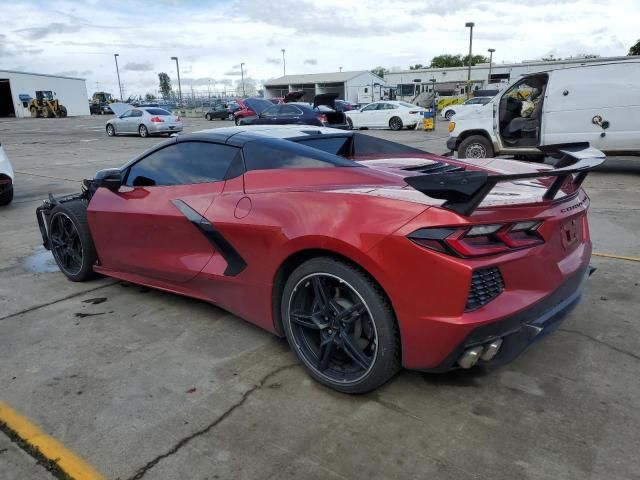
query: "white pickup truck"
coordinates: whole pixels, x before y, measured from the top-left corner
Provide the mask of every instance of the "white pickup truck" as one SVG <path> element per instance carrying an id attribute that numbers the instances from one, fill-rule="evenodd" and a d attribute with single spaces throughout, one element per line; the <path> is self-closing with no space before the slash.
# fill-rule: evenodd
<path id="1" fill-rule="evenodd" d="M 538 157 L 542 155 L 538 146 L 578 142 L 586 142 L 607 154 L 628 155 L 640 155 L 640 63 L 639 59 L 585 65 L 529 74 L 523 77 L 498 94 L 491 102 L 481 107 L 456 115 L 450 123 L 447 147 L 453 151 L 458 151 L 458 158 L 484 158 L 505 154 L 526 157 Z"/>

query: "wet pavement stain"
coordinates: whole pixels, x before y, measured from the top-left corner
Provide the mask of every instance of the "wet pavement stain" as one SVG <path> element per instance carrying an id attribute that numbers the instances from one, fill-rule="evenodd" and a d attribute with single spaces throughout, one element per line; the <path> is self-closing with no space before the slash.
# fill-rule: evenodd
<path id="1" fill-rule="evenodd" d="M 84 303 L 90 304 L 97 305 L 105 302 L 109 299 L 106 297 L 99 297 L 95 298 L 92 298 L 84 300 L 81 302 Z"/>
<path id="2" fill-rule="evenodd" d="M 35 250 L 33 254 L 28 256 L 23 259 L 22 264 L 24 270 L 35 273 L 47 273 L 58 272 L 59 269 L 54 259 L 53 254 L 42 246 L 38 246 Z"/>
<path id="3" fill-rule="evenodd" d="M 101 313 L 76 313 L 74 314 L 76 318 L 84 318 L 94 316 L 102 315 L 106 314 L 103 312 L 99 312 Z"/>

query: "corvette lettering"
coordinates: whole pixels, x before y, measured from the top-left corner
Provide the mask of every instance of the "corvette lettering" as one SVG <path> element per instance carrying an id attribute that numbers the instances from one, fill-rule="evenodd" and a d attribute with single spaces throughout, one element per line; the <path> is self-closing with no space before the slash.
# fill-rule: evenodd
<path id="1" fill-rule="evenodd" d="M 561 213 L 563 213 L 574 210 L 581 207 L 584 203 L 584 201 L 580 201 L 580 202 L 571 206 L 565 208 L 561 210 Z"/>

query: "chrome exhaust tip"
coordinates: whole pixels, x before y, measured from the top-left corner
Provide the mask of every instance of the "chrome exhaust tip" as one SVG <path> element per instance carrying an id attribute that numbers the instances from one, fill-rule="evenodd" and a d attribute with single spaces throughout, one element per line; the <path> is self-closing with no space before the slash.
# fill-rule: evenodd
<path id="1" fill-rule="evenodd" d="M 490 361 L 495 357 L 499 350 L 502 345 L 503 341 L 502 339 L 497 339 L 488 344 L 485 348 L 480 358 L 484 361 Z"/>
<path id="2" fill-rule="evenodd" d="M 460 367 L 464 369 L 468 369 L 474 366 L 478 361 L 480 357 L 483 352 L 483 346 L 476 346 L 465 351 L 460 357 L 457 362 Z"/>

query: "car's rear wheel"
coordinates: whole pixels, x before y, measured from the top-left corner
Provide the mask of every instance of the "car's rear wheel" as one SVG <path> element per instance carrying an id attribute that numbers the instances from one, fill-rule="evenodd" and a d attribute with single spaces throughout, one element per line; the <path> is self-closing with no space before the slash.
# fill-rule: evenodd
<path id="1" fill-rule="evenodd" d="M 144 125 L 140 125 L 138 130 L 140 137 L 146 138 L 149 134 L 147 127 Z"/>
<path id="2" fill-rule="evenodd" d="M 445 117 L 447 120 L 451 120 L 455 114 L 455 112 L 454 110 L 450 110 L 445 113 Z"/>
<path id="3" fill-rule="evenodd" d="M 68 279 L 75 282 L 88 280 L 96 276 L 93 267 L 97 259 L 95 247 L 91 237 L 86 217 L 86 204 L 79 199 L 54 206 L 49 219 L 49 244 L 55 260 L 58 266 Z"/>
<path id="4" fill-rule="evenodd" d="M 106 127 L 106 132 L 109 137 L 111 137 L 115 136 L 115 129 L 113 125 L 112 124 L 108 124 Z"/>
<path id="5" fill-rule="evenodd" d="M 400 130 L 403 128 L 403 124 L 402 120 L 398 117 L 394 117 L 390 119 L 389 124 L 390 129 L 395 131 Z"/>
<path id="6" fill-rule="evenodd" d="M 472 135 L 462 140 L 458 148 L 458 158 L 490 158 L 494 156 L 493 146 L 489 140 L 485 137 L 480 135 Z"/>
<path id="7" fill-rule="evenodd" d="M 234 117 L 232 113 L 229 113 L 227 117 L 227 120 L 233 121 L 234 119 Z"/>
<path id="8" fill-rule="evenodd" d="M 354 128 L 353 126 L 353 122 L 351 118 L 349 117 L 347 117 L 347 121 L 348 127 L 349 129 L 353 129 Z"/>
<path id="9" fill-rule="evenodd" d="M 284 288 L 281 305 L 281 311 L 285 333 L 290 346 L 315 380 L 337 391 L 356 394 L 369 392 L 388 381 L 400 368 L 399 336 L 395 317 L 389 302 L 375 282 L 363 272 L 344 262 L 328 257 L 320 257 L 309 260 L 298 267 L 289 277 Z"/>
<path id="10" fill-rule="evenodd" d="M 9 204 L 11 203 L 13 199 L 14 193 L 13 185 L 8 185 L 4 190 L 0 190 L 0 206 L 4 206 Z"/>
<path id="11" fill-rule="evenodd" d="M 238 116 L 234 117 L 235 125 L 239 125 L 240 123 L 240 117 L 236 117 Z"/>

